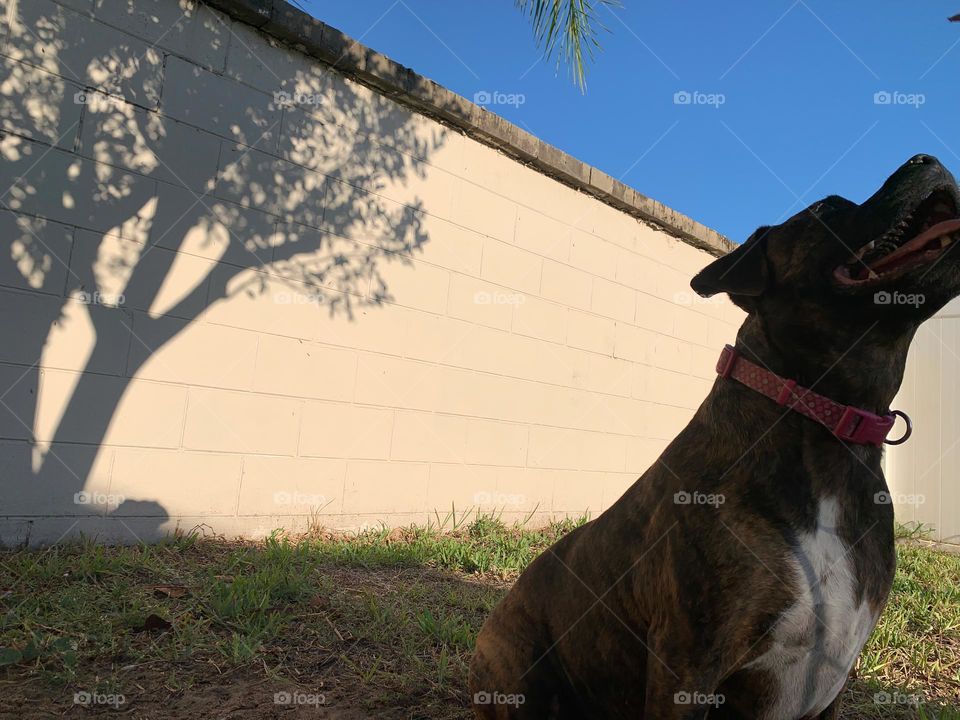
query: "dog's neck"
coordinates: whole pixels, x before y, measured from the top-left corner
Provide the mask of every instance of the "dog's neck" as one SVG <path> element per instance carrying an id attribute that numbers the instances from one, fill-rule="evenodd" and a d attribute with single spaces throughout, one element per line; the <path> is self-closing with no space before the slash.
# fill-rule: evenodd
<path id="1" fill-rule="evenodd" d="M 739 329 L 736 346 L 744 356 L 757 364 L 837 402 L 854 406 L 880 414 L 887 413 L 902 381 L 908 349 L 916 328 L 894 332 L 877 324 L 844 328 L 831 338 L 804 338 L 793 328 L 774 328 L 752 313 Z"/>

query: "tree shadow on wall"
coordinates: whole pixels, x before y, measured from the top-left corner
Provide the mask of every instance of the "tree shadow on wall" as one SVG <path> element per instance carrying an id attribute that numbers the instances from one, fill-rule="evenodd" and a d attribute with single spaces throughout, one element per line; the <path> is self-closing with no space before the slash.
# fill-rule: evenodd
<path id="1" fill-rule="evenodd" d="M 410 111 L 308 60 L 276 64 L 283 51 L 275 47 L 249 63 L 251 77 L 223 78 L 139 41 L 103 49 L 88 20 L 53 2 L 14 0 L 5 49 L 8 78 L 0 84 L 4 194 L 0 195 L 0 354 L 0 518 L 23 518 L 22 539 L 32 532 L 30 516 L 120 517 L 133 539 L 155 536 L 168 515 L 157 501 L 125 498 L 114 459 L 106 457 L 105 438 L 114 446 L 178 447 L 162 415 L 116 421 L 119 403 L 133 392 L 131 381 L 150 359 L 220 301 L 269 296 L 288 313 L 314 312 L 318 324 L 333 316 L 348 317 L 392 299 L 383 271 L 384 263 L 406 263 L 425 246 L 424 204 L 415 191 L 428 170 L 424 163 L 445 141 L 446 130 L 425 131 Z M 254 31 L 207 11 L 192 10 L 174 28 L 201 22 L 225 44 L 228 36 L 248 51 Z M 275 94 L 253 89 L 257 74 L 275 79 Z M 95 492 L 113 472 L 112 498 Z M 202 124 L 220 137 L 194 128 Z M 88 502 L 74 501 L 86 490 Z M 139 408 L 151 398 L 137 397 Z"/>

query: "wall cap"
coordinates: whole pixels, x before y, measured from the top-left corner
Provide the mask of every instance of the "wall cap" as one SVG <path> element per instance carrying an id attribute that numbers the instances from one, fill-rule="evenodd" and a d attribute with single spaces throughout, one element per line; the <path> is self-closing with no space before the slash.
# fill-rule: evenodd
<path id="1" fill-rule="evenodd" d="M 716 231 L 640 193 L 616 179 L 531 135 L 508 121 L 363 45 L 352 38 L 282 0 L 202 0 L 208 5 L 306 54 L 417 112 L 454 127 L 473 139 L 499 150 L 526 165 L 573 188 L 591 195 L 608 205 L 655 226 L 697 248 L 720 257 L 736 247 L 733 242 Z"/>

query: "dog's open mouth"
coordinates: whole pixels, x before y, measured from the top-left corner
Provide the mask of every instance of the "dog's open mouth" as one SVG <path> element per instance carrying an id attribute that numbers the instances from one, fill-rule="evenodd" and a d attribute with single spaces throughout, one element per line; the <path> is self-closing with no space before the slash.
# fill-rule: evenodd
<path id="1" fill-rule="evenodd" d="M 914 269 L 930 264 L 948 251 L 954 241 L 960 240 L 960 219 L 956 202 L 952 194 L 944 189 L 933 193 L 918 206 L 910 216 L 902 220 L 880 237 L 864 245 L 846 262 L 834 270 L 834 278 L 839 284 L 847 287 L 879 284 L 899 277 Z"/>

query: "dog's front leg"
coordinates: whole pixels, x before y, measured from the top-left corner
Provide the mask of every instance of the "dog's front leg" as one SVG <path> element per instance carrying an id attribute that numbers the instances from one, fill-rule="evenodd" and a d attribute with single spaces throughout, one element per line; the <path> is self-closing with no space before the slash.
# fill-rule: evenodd
<path id="1" fill-rule="evenodd" d="M 645 694 L 644 720 L 702 720 L 707 718 L 715 696 L 716 680 L 709 671 L 699 672 L 688 659 L 677 653 L 669 652 L 662 645 L 656 645 L 648 652 Z"/>
<path id="2" fill-rule="evenodd" d="M 839 713 L 841 701 L 842 691 L 834 700 L 817 718 L 817 720 L 837 720 L 839 717 Z"/>

